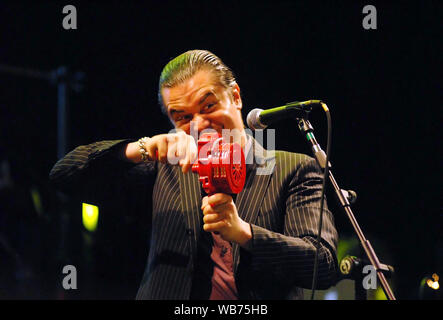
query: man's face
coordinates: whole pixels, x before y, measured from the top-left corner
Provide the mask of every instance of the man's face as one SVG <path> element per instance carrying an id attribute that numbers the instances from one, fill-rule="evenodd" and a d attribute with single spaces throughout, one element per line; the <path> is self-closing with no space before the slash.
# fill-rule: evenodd
<path id="1" fill-rule="evenodd" d="M 205 129 L 211 128 L 216 130 L 217 132 L 222 133 L 222 129 L 236 129 L 240 131 L 244 130 L 243 121 L 241 115 L 241 109 L 242 105 L 240 95 L 240 90 L 237 84 L 231 88 L 226 89 L 217 82 L 211 71 L 205 70 L 200 70 L 192 77 L 186 81 L 171 88 L 163 88 L 162 93 L 163 101 L 169 116 L 175 127 L 184 131 L 189 135 L 191 130 L 191 121 L 193 126 L 193 130 L 200 132 Z"/>

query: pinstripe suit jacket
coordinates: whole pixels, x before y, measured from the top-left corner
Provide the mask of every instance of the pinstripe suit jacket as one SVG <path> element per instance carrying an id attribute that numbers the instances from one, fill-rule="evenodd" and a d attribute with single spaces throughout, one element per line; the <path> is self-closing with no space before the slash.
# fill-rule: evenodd
<path id="1" fill-rule="evenodd" d="M 247 175 L 244 189 L 236 196 L 235 203 L 240 217 L 250 224 L 253 236 L 250 248 L 244 249 L 234 243 L 232 248 L 234 273 L 240 299 L 303 299 L 302 286 L 309 289 L 311 285 L 320 207 L 322 174 L 314 159 L 305 155 L 281 151 L 266 151 L 253 139 L 253 146 L 247 156 Z M 136 299 L 204 299 L 209 297 L 211 268 L 210 258 L 211 243 L 202 240 L 208 238 L 202 230 L 201 189 L 197 174 L 191 173 L 183 174 L 179 167 L 156 162 L 134 165 L 124 163 L 116 157 L 116 151 L 132 140 L 115 140 L 98 142 L 78 147 L 56 163 L 50 173 L 50 180 L 60 189 L 73 191 L 81 182 L 83 186 L 101 170 L 116 170 L 121 173 L 121 178 L 131 180 L 136 179 L 153 183 L 152 231 L 147 265 Z M 323 289 L 335 284 L 337 269 L 336 253 L 337 235 L 333 217 L 325 203 L 323 221 L 322 240 L 319 246 L 319 269 L 318 288 Z"/>

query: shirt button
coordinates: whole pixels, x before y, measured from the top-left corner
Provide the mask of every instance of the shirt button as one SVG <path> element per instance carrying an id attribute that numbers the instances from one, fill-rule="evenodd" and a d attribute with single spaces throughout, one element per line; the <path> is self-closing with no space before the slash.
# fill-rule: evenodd
<path id="1" fill-rule="evenodd" d="M 192 236 L 194 233 L 192 229 L 186 229 L 186 233 L 188 236 Z"/>

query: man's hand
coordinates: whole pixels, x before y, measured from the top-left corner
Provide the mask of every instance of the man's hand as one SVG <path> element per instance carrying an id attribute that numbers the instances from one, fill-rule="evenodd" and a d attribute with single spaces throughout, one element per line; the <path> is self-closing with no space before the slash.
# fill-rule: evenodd
<path id="1" fill-rule="evenodd" d="M 238 215 L 237 209 L 231 196 L 223 193 L 217 193 L 209 197 L 205 196 L 202 200 L 202 204 L 201 208 L 204 216 L 203 219 L 204 224 L 203 229 L 208 232 L 218 232 L 224 240 L 238 243 L 241 247 L 247 247 L 252 236 L 250 225 L 241 219 Z"/>
<path id="2" fill-rule="evenodd" d="M 183 131 L 178 132 L 179 133 L 163 134 L 157 135 L 147 139 L 144 146 L 149 156 L 149 160 L 157 160 L 163 163 L 168 163 L 173 165 L 177 164 L 181 166 L 184 173 L 188 172 L 197 157 L 197 146 L 194 138 Z M 137 142 L 132 142 L 126 147 L 125 154 L 126 158 L 131 161 L 137 163 L 142 161 L 141 159 L 140 148 Z"/>

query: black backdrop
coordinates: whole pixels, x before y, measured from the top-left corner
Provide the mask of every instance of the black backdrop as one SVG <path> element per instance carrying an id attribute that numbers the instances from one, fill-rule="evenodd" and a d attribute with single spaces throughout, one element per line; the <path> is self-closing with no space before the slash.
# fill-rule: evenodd
<path id="1" fill-rule="evenodd" d="M 147 136 L 170 130 L 170 124 L 157 105 L 157 81 L 162 68 L 171 58 L 189 49 L 207 49 L 217 54 L 234 70 L 242 93 L 245 115 L 254 107 L 273 107 L 292 100 L 323 99 L 332 110 L 332 155 L 333 171 L 341 187 L 355 189 L 360 197 L 353 208 L 359 222 L 381 260 L 396 267 L 394 290 L 400 299 L 417 299 L 420 281 L 425 275 L 442 270 L 440 167 L 439 124 L 441 120 L 438 104 L 441 93 L 441 1 L 394 1 L 384 2 L 338 1 L 176 2 L 99 1 L 21 2 L 6 1 L 0 4 L 1 43 L 0 64 L 47 71 L 63 66 L 85 73 L 84 90 L 70 95 L 69 130 L 69 149 L 100 140 Z M 62 221 L 54 190 L 48 184 L 48 173 L 56 161 L 57 88 L 46 81 L 18 77 L 2 72 L 0 78 L 1 160 L 9 164 L 14 186 L 2 189 L 1 233 L 2 277 L 1 296 L 5 298 L 87 298 L 132 299 L 135 295 L 147 255 L 149 219 L 135 203 L 126 201 L 124 195 L 137 194 L 130 186 L 123 186 L 118 190 L 110 190 L 106 201 L 98 202 L 101 215 L 96 233 L 87 233 L 81 225 L 81 199 L 70 200 L 68 224 Z M 277 148 L 306 153 L 310 152 L 291 119 L 275 124 Z M 61 288 L 62 267 L 65 263 L 78 266 L 79 290 L 67 292 Z M 353 231 L 343 212 L 338 209 L 328 189 L 330 206 L 335 210 L 337 227 L 343 239 L 353 238 Z M 62 7 L 67 4 L 76 5 L 78 18 L 78 30 L 62 29 Z M 326 122 L 323 114 L 317 110 L 310 115 L 317 139 L 326 148 Z M 377 7 L 377 30 L 364 30 L 362 9 L 367 3 Z M 32 199 L 31 190 L 40 195 L 42 209 L 38 209 Z"/>

